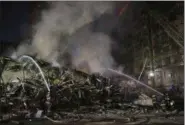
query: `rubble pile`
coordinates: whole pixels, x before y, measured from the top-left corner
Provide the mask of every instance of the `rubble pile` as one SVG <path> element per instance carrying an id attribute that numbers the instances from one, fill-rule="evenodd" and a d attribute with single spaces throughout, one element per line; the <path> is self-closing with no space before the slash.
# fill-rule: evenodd
<path id="1" fill-rule="evenodd" d="M 93 120 L 95 121 L 104 119 L 121 119 L 125 122 L 131 122 L 132 118 L 142 111 L 146 111 L 146 109 L 153 109 L 153 105 L 147 106 L 137 104 L 133 104 L 134 100 L 127 102 L 123 97 L 125 96 L 124 89 L 121 89 L 120 83 L 116 83 L 110 79 L 104 77 L 99 74 L 87 74 L 83 72 L 73 69 L 63 67 L 61 68 L 53 67 L 48 63 L 41 60 L 35 60 L 41 68 L 44 73 L 49 89 L 43 84 L 43 78 L 41 77 L 41 73 L 37 71 L 33 64 L 29 64 L 26 60 L 24 63 L 5 57 L 1 57 L 0 70 L 1 79 L 0 88 L 0 122 L 8 122 L 14 120 L 40 118 L 46 119 L 55 122 L 67 123 L 77 121 L 84 119 Z M 139 94 L 138 96 L 135 98 L 139 98 Z"/>

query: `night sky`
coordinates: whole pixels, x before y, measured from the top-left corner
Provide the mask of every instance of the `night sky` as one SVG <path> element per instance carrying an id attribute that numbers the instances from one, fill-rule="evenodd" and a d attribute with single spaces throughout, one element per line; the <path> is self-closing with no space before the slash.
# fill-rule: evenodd
<path id="1" fill-rule="evenodd" d="M 22 38 L 20 37 L 24 35 L 28 29 L 31 18 L 31 13 L 33 9 L 32 3 L 31 5 L 30 2 L 15 2 L 11 1 L 13 2 L 0 2 L 0 37 L 0 41 L 13 42 L 20 40 Z"/>
<path id="2" fill-rule="evenodd" d="M 10 2 L 5 1 L 4 2 L 0 2 L 0 41 L 13 42 L 20 41 L 30 30 L 30 24 L 34 18 L 34 14 L 31 13 L 39 13 L 36 11 L 34 11 L 37 6 L 40 2 L 22 1 L 17 2 L 13 1 L 8 1 Z M 167 7 L 167 2 L 152 2 L 148 2 L 150 6 L 151 7 L 155 8 L 158 7 L 165 10 L 169 10 L 165 7 Z M 173 5 L 174 2 L 168 2 L 169 5 Z M 159 5 L 158 3 L 159 3 L 161 4 Z M 170 8 L 172 7 L 170 6 L 169 6 Z"/>

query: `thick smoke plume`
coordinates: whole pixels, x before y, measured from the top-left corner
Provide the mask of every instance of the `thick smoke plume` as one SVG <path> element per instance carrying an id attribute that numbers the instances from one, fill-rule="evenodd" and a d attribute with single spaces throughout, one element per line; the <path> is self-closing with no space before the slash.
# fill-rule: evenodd
<path id="1" fill-rule="evenodd" d="M 13 55 L 17 55 L 18 56 L 23 54 L 36 55 L 40 58 L 53 63 L 53 64 L 64 65 L 67 59 L 63 57 L 65 53 L 69 54 L 71 59 L 71 65 L 76 68 L 81 70 L 89 68 L 89 72 L 102 72 L 102 68 L 110 68 L 114 65 L 114 61 L 111 55 L 111 47 L 112 41 L 108 36 L 103 33 L 97 33 L 92 31 L 89 25 L 91 25 L 90 23 L 95 20 L 103 14 L 108 13 L 112 13 L 114 7 L 112 2 L 95 2 L 51 2 L 49 10 L 44 10 L 41 15 L 41 20 L 33 27 L 34 31 L 32 40 L 31 45 L 22 44 L 18 49 Z"/>

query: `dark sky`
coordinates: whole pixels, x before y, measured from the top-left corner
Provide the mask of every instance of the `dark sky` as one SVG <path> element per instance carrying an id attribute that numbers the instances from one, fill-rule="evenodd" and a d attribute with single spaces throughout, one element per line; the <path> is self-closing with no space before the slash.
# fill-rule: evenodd
<path id="1" fill-rule="evenodd" d="M 17 2 L 11 1 L 13 2 L 9 2 L 3 1 L 5 2 L 0 2 L 0 37 L 0 41 L 5 41 L 10 42 L 17 41 L 21 38 L 19 37 L 25 33 L 28 29 L 29 23 L 31 19 L 31 13 L 33 9 L 32 3 L 31 5 L 30 2 L 26 2 L 22 1 L 21 2 Z"/>
<path id="2" fill-rule="evenodd" d="M 35 12 L 34 10 L 37 6 L 37 5 L 41 3 L 37 2 L 23 1 L 16 2 L 18 1 L 12 1 L 8 2 L 4 1 L 5 2 L 0 2 L 0 41 L 7 41 L 12 42 L 21 40 L 21 37 L 28 33 L 30 31 L 29 27 L 32 20 L 33 20 L 34 16 L 34 15 L 30 13 Z M 150 6 L 151 7 L 155 8 L 157 7 L 167 10 L 166 5 L 167 7 L 167 2 L 160 2 L 160 5 L 158 4 L 159 2 L 148 2 Z M 174 4 L 174 2 L 168 2 L 168 4 Z M 38 13 L 37 10 L 36 13 Z M 171 6 L 170 7 L 171 9 Z"/>

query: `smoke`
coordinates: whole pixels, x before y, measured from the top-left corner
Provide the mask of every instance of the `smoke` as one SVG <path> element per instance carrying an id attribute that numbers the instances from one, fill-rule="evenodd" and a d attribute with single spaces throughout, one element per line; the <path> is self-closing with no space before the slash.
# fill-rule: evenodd
<path id="1" fill-rule="evenodd" d="M 111 46 L 112 40 L 106 35 L 102 33 L 95 33 L 90 31 L 88 27 L 84 27 L 86 28 L 86 30 L 84 29 L 78 32 L 75 36 L 71 37 L 69 42 L 74 41 L 76 41 L 70 46 L 68 51 L 71 53 L 72 63 L 73 66 L 77 67 L 85 62 L 88 64 L 88 67 L 86 66 L 85 68 L 90 68 L 88 69 L 92 72 L 101 72 L 101 73 L 105 70 L 102 68 L 112 68 L 113 64 L 114 66 L 114 61 L 111 55 Z M 76 39 L 77 38 L 79 39 Z"/>
<path id="2" fill-rule="evenodd" d="M 42 11 L 41 20 L 37 24 L 33 26 L 34 31 L 32 40 L 31 45 L 23 44 L 19 46 L 16 52 L 11 55 L 18 56 L 24 54 L 34 55 L 36 54 L 38 58 L 40 58 L 53 63 L 55 65 L 65 65 L 66 58 L 64 58 L 64 54 L 68 53 L 70 55 L 71 61 L 72 66 L 78 69 L 80 65 L 85 62 L 88 66 L 84 68 L 89 68 L 90 72 L 102 72 L 102 68 L 110 68 L 114 65 L 114 61 L 111 55 L 111 45 L 113 41 L 109 37 L 109 36 L 103 33 L 97 33 L 92 31 L 89 25 L 91 25 L 90 23 L 95 20 L 103 14 L 108 13 L 112 13 L 115 5 L 111 2 L 92 2 L 94 1 L 88 2 L 66 2 L 50 2 L 50 8 L 46 10 Z"/>

